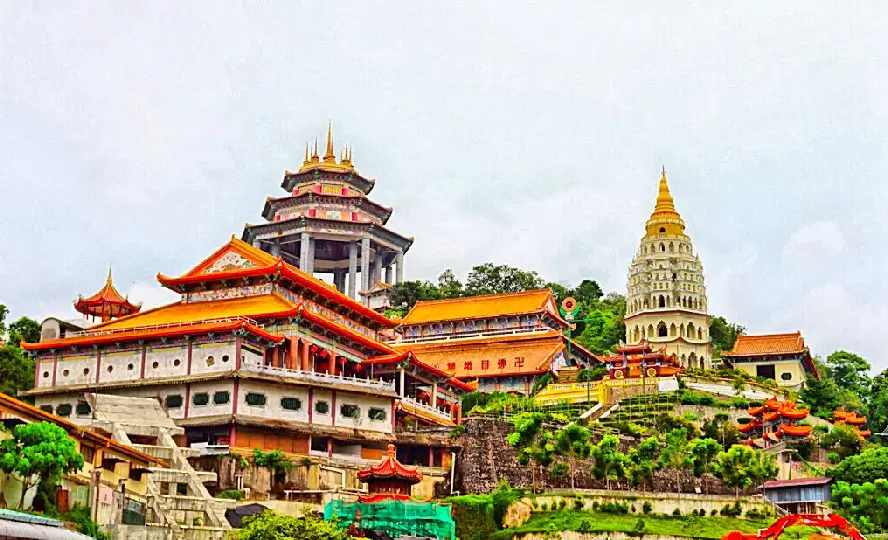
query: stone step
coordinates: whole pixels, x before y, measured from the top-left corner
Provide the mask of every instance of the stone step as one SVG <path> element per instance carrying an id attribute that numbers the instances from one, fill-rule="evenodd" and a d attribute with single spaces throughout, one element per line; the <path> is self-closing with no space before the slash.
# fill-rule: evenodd
<path id="1" fill-rule="evenodd" d="M 152 445 L 132 444 L 132 447 L 152 457 L 168 462 L 172 461 L 177 452 L 186 459 L 200 456 L 200 450 L 196 449 L 183 447 L 179 448 L 174 448 L 163 446 Z"/>
<path id="2" fill-rule="evenodd" d="M 163 482 L 184 483 L 188 483 L 190 476 L 196 477 L 202 483 L 217 481 L 217 474 L 213 472 L 196 471 L 192 473 L 179 469 L 173 469 L 157 467 L 151 467 L 149 469 L 153 481 L 159 483 Z"/>

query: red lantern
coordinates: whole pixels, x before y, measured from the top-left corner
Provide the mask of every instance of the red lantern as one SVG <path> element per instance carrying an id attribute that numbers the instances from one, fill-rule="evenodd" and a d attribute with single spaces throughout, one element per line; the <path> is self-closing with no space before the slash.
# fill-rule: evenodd
<path id="1" fill-rule="evenodd" d="M 356 372 L 361 372 L 363 369 L 361 364 L 356 364 L 355 368 L 354 368 Z"/>
<path id="2" fill-rule="evenodd" d="M 323 357 L 327 357 L 329 356 L 329 352 L 326 350 L 321 350 L 321 353 L 320 351 L 319 356 Z"/>
<path id="3" fill-rule="evenodd" d="M 315 345 L 311 345 L 310 347 L 310 351 L 313 353 L 315 353 L 318 351 L 318 347 Z"/>
<path id="4" fill-rule="evenodd" d="M 422 390 L 419 394 L 419 398 L 424 400 L 428 398 L 428 396 L 427 392 L 423 391 Z"/>

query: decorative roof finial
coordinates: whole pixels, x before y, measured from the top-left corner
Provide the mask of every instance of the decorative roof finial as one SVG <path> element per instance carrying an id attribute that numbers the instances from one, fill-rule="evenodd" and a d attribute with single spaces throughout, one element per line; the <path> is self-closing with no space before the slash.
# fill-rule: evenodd
<path id="1" fill-rule="evenodd" d="M 311 164 L 315 164 L 319 163 L 318 146 L 318 142 L 317 138 L 315 138 L 314 147 L 313 153 L 311 157 Z"/>
<path id="2" fill-rule="evenodd" d="M 106 284 L 111 285 L 112 283 L 112 267 L 109 263 L 109 268 L 108 275 L 106 280 Z"/>
<path id="3" fill-rule="evenodd" d="M 303 164 L 303 166 L 306 166 L 310 164 L 310 160 L 309 149 L 310 144 L 307 140 L 305 150 L 305 156 Z"/>
<path id="4" fill-rule="evenodd" d="M 326 148 L 326 152 L 323 158 L 324 163 L 335 163 L 336 161 L 333 145 L 332 126 L 332 120 L 328 124 L 328 128 Z"/>
<path id="5" fill-rule="evenodd" d="M 340 162 L 343 165 L 350 167 L 352 166 L 351 159 L 351 149 L 350 145 L 346 144 L 344 150 L 343 157 Z"/>

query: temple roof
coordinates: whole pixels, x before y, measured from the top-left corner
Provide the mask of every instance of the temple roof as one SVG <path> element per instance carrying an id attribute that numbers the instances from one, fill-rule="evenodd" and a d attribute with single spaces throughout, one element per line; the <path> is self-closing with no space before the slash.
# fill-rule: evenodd
<path id="1" fill-rule="evenodd" d="M 539 374 L 550 370 L 553 360 L 565 351 L 564 339 L 559 332 L 549 329 L 548 331 L 504 336 L 412 343 L 393 343 L 393 349 L 412 352 L 420 361 L 455 377 L 462 378 L 498 377 L 502 376 Z M 503 366 L 501 360 L 506 361 Z"/>
<path id="2" fill-rule="evenodd" d="M 306 143 L 305 159 L 299 171 L 301 173 L 316 170 L 320 170 L 332 172 L 352 172 L 355 170 L 351 160 L 352 156 L 352 152 L 349 147 L 343 152 L 340 162 L 337 163 L 334 149 L 332 129 L 332 121 L 328 125 L 325 154 L 322 159 L 318 154 L 318 143 L 316 138 L 314 145 L 313 152 L 309 155 L 310 146 Z"/>
<path id="3" fill-rule="evenodd" d="M 554 296 L 551 290 L 546 289 L 503 294 L 483 295 L 442 300 L 418 301 L 401 322 L 402 326 L 428 323 L 469 319 L 481 319 L 517 315 L 541 313 L 550 307 L 550 311 L 554 317 L 560 320 L 554 304 Z"/>
<path id="4" fill-rule="evenodd" d="M 133 313 L 137 313 L 141 308 L 141 304 L 133 304 L 129 302 L 127 298 L 120 294 L 113 285 L 111 268 L 109 270 L 108 275 L 104 286 L 96 293 L 86 298 L 80 296 L 75 303 L 75 309 L 82 314 L 89 316 L 100 317 L 104 319 L 129 315 Z"/>
<path id="5" fill-rule="evenodd" d="M 459 390 L 466 392 L 476 391 L 478 387 L 477 382 L 473 384 L 466 383 L 461 381 L 445 371 L 421 361 L 410 351 L 396 353 L 374 357 L 362 362 L 362 365 L 382 365 L 399 364 L 406 361 L 415 366 L 421 371 L 425 371 L 434 376 L 446 378 L 445 384 Z"/>
<path id="6" fill-rule="evenodd" d="M 422 479 L 422 472 L 416 467 L 406 466 L 400 463 L 395 457 L 395 446 L 389 443 L 386 455 L 381 462 L 368 468 L 358 471 L 357 476 L 363 482 L 369 482 L 373 480 L 396 479 L 402 480 L 411 484 L 419 483 Z"/>
<path id="7" fill-rule="evenodd" d="M 295 195 L 291 195 L 280 197 L 271 197 L 267 198 L 266 203 L 263 209 L 262 217 L 270 221 L 274 218 L 273 214 L 276 209 L 297 204 L 305 199 L 309 202 L 319 199 L 330 198 L 328 199 L 343 201 L 358 208 L 371 210 L 373 214 L 381 219 L 384 225 L 390 217 L 393 211 L 392 207 L 386 207 L 369 199 L 366 195 L 326 193 L 323 192 L 319 193 L 312 191 L 306 191 Z"/>
<path id="8" fill-rule="evenodd" d="M 794 333 L 759 335 L 738 335 L 732 350 L 723 353 L 723 356 L 747 356 L 768 355 L 795 354 L 809 352 L 799 331 Z"/>
<path id="9" fill-rule="evenodd" d="M 237 279 L 264 276 L 274 276 L 278 278 L 285 278 L 321 297 L 325 300 L 349 311 L 356 316 L 367 319 L 385 328 L 393 328 L 396 323 L 339 291 L 332 285 L 296 268 L 291 265 L 232 236 L 228 242 L 196 266 L 178 278 L 169 277 L 159 273 L 157 277 L 161 284 L 178 292 L 184 292 L 188 286 L 213 281 L 232 281 Z"/>

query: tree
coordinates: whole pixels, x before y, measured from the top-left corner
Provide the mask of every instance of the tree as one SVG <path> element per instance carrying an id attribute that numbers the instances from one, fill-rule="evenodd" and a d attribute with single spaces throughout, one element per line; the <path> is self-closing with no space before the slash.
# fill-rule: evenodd
<path id="1" fill-rule="evenodd" d="M 690 466 L 695 477 L 700 478 L 706 473 L 712 471 L 713 460 L 723 449 L 721 445 L 717 440 L 710 438 L 705 438 L 692 440 L 688 446 L 688 453 L 687 464 Z"/>
<path id="2" fill-rule="evenodd" d="M 472 268 L 468 276 L 465 288 L 466 296 L 489 294 L 498 294 L 520 292 L 532 290 L 544 288 L 545 282 L 536 272 L 523 270 L 518 268 L 506 265 L 495 265 L 491 263 L 486 263 Z"/>
<path id="3" fill-rule="evenodd" d="M 23 342 L 34 343 L 40 341 L 40 325 L 34 319 L 23 316 L 9 325 L 7 330 L 8 338 L 8 344 L 17 347 Z"/>
<path id="4" fill-rule="evenodd" d="M 860 484 L 850 484 L 845 481 L 837 481 L 832 488 L 832 495 L 830 506 L 840 514 L 848 518 L 865 533 L 873 533 L 882 531 L 888 524 L 888 480 L 881 478 L 871 482 L 867 482 Z"/>
<path id="5" fill-rule="evenodd" d="M 66 431 L 57 425 L 43 421 L 38 423 L 22 424 L 15 427 L 11 438 L 0 441 L 0 470 L 17 478 L 23 484 L 19 508 L 23 509 L 26 492 L 40 483 L 46 485 L 57 484 L 62 475 L 80 470 L 84 465 L 84 458 L 78 453 L 74 440 L 69 437 Z"/>
<path id="6" fill-rule="evenodd" d="M 724 317 L 721 316 L 711 317 L 709 331 L 713 347 L 713 353 L 714 357 L 720 357 L 722 352 L 731 350 L 738 336 L 744 332 L 745 328 L 741 325 L 727 321 Z"/>
<path id="7" fill-rule="evenodd" d="M 559 430 L 555 435 L 554 444 L 555 453 L 566 458 L 570 468 L 571 484 L 571 488 L 575 490 L 575 473 L 574 460 L 588 458 L 592 452 L 591 435 L 590 431 L 585 427 L 578 424 L 570 424 Z"/>
<path id="8" fill-rule="evenodd" d="M 778 470 L 772 456 L 767 456 L 745 445 L 735 445 L 725 452 L 719 453 L 712 468 L 716 476 L 723 481 L 726 486 L 735 488 L 736 498 L 739 499 L 739 490 L 749 488 L 753 483 L 776 477 Z"/>
<path id="9" fill-rule="evenodd" d="M 630 475 L 633 485 L 641 485 L 642 489 L 645 490 L 645 482 L 650 479 L 652 484 L 652 479 L 653 473 L 656 469 L 660 455 L 661 445 L 659 440 L 655 437 L 650 437 L 645 440 L 637 447 L 630 451 L 628 458 L 630 463 Z"/>
<path id="10" fill-rule="evenodd" d="M 820 377 L 819 379 L 809 374 L 806 378 L 806 384 L 799 396 L 808 407 L 813 415 L 820 418 L 831 419 L 834 411 L 838 408 L 843 406 L 848 410 L 866 414 L 866 409 L 857 393 L 850 389 L 840 386 L 832 376 L 830 369 L 827 365 L 815 361 Z"/>
<path id="11" fill-rule="evenodd" d="M 18 392 L 28 390 L 34 388 L 34 359 L 26 354 L 21 348 L 10 343 L 0 348 L 0 392 L 9 395 L 16 396 Z"/>
<path id="12" fill-rule="evenodd" d="M 856 455 L 851 455 L 840 462 L 837 466 L 827 469 L 826 474 L 837 481 L 844 481 L 850 483 L 863 484 L 867 482 L 872 482 L 880 478 L 888 478 L 888 447 L 871 447 Z"/>
<path id="13" fill-rule="evenodd" d="M 9 313 L 8 308 L 4 305 L 0 303 L 0 338 L 2 338 L 6 333 L 7 328 L 5 322 L 5 320 Z"/>
<path id="14" fill-rule="evenodd" d="M 740 433 L 735 424 L 729 421 L 730 416 L 726 413 L 717 413 L 714 417 L 705 420 L 702 427 L 701 432 L 704 437 L 719 440 L 724 451 L 732 446 L 741 442 Z"/>
<path id="15" fill-rule="evenodd" d="M 830 376 L 836 383 L 838 387 L 852 391 L 860 397 L 862 401 L 866 401 L 872 381 L 868 375 L 871 365 L 863 358 L 858 355 L 840 349 L 827 357 L 825 364 Z"/>
<path id="16" fill-rule="evenodd" d="M 660 455 L 660 467 L 672 469 L 676 472 L 676 477 L 679 497 L 681 493 L 681 471 L 684 466 L 689 455 L 687 429 L 682 428 L 678 429 L 673 429 L 666 434 L 665 441 L 665 445 Z"/>
<path id="17" fill-rule="evenodd" d="M 822 438 L 820 445 L 829 453 L 834 452 L 838 455 L 840 460 L 859 453 L 863 444 L 863 440 L 851 427 L 844 425 L 833 426 L 833 429 Z"/>
<path id="18" fill-rule="evenodd" d="M 336 524 L 307 515 L 303 517 L 297 517 L 281 515 L 271 511 L 267 511 L 244 519 L 244 527 L 235 533 L 237 540 L 350 540 L 351 538 L 346 530 L 338 528 Z"/>
<path id="19" fill-rule="evenodd" d="M 626 455 L 622 453 L 619 447 L 619 438 L 615 435 L 609 434 L 604 436 L 600 442 L 592 448 L 592 456 L 594 460 L 593 472 L 597 478 L 606 478 L 607 484 L 607 489 L 610 489 L 610 483 L 611 479 L 618 480 L 626 476 L 626 470 L 630 464 L 629 459 Z"/>
<path id="20" fill-rule="evenodd" d="M 451 269 L 447 269 L 439 275 L 437 287 L 440 298 L 456 298 L 466 295 L 462 284 L 456 277 Z"/>
<path id="21" fill-rule="evenodd" d="M 879 431 L 888 427 L 888 368 L 873 378 L 870 390 L 869 406 L 867 415 L 869 424 L 874 431 Z"/>
<path id="22" fill-rule="evenodd" d="M 416 301 L 435 300 L 441 298 L 440 293 L 435 285 L 427 281 L 425 282 L 418 281 L 404 281 L 395 285 L 392 290 L 391 298 L 390 298 L 392 306 L 397 309 L 403 311 L 402 315 L 415 305 Z"/>
<path id="23" fill-rule="evenodd" d="M 542 430 L 545 414 L 534 412 L 517 413 L 510 421 L 515 430 L 506 437 L 507 443 L 516 450 L 518 463 L 524 467 L 532 463 L 536 466 L 531 466 L 532 478 L 532 489 L 535 493 L 535 483 L 537 466 L 547 467 L 552 463 L 555 450 L 552 432 Z"/>

